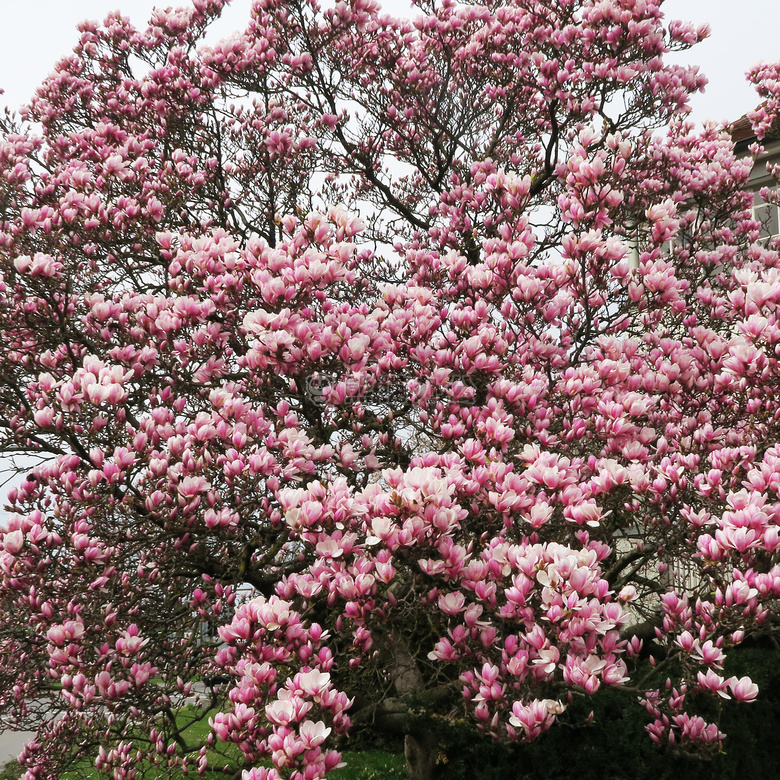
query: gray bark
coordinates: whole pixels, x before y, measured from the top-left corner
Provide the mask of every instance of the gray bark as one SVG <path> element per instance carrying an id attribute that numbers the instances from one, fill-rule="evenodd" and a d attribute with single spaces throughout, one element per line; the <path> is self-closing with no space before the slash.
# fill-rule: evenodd
<path id="1" fill-rule="evenodd" d="M 432 780 L 438 756 L 438 742 L 434 734 L 428 731 L 424 731 L 414 734 L 409 733 L 405 735 L 404 751 L 407 763 L 407 770 L 411 780 Z"/>

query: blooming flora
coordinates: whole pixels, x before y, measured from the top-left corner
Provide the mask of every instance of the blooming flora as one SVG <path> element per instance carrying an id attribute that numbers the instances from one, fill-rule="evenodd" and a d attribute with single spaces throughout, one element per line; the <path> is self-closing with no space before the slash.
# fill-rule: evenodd
<path id="1" fill-rule="evenodd" d="M 0 445 L 22 477 L 10 490 L 0 551 L 0 710 L 37 733 L 20 758 L 28 780 L 58 776 L 82 750 L 97 746 L 96 767 L 118 778 L 134 778 L 145 760 L 158 775 L 176 766 L 205 775 L 226 741 L 239 747 L 251 779 L 316 780 L 341 763 L 332 741 L 360 722 L 407 732 L 414 756 L 411 711 L 463 717 L 499 741 L 531 740 L 563 718 L 572 699 L 618 685 L 640 692 L 652 740 L 689 747 L 716 748 L 725 735 L 694 711 L 702 695 L 752 702 L 757 686 L 722 674 L 728 650 L 767 621 L 780 595 L 780 264 L 773 248 L 760 244 L 744 190 L 752 163 L 735 158 L 728 133 L 686 124 L 687 96 L 705 83 L 696 70 L 665 64 L 663 54 L 695 44 L 707 31 L 662 18 L 660 0 L 516 0 L 504 5 L 421 1 L 413 21 L 390 18 L 371 0 L 348 0 L 323 10 L 308 0 L 255 0 L 246 28 L 218 44 L 202 42 L 224 0 L 195 0 L 190 8 L 155 11 L 145 31 L 114 13 L 101 25 L 84 22 L 75 52 L 60 62 L 18 119 L 7 118 L 0 143 Z M 754 118 L 760 139 L 777 127 L 777 65 L 751 74 L 766 101 Z M 640 652 L 664 663 L 664 675 L 633 678 Z M 188 725 L 212 713 L 209 744 L 192 743 Z M 643 649 L 640 627 L 649 625 L 655 640 Z"/>

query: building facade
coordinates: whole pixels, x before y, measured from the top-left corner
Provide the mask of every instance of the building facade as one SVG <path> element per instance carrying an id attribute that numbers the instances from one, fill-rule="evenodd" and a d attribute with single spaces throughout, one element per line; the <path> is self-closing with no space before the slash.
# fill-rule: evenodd
<path id="1" fill-rule="evenodd" d="M 761 194 L 761 190 L 766 188 L 777 190 L 779 182 L 769 173 L 769 168 L 780 165 L 780 131 L 763 140 L 761 153 L 756 156 L 750 179 L 750 187 L 754 194 L 753 214 L 761 226 L 760 240 L 767 244 L 780 237 L 780 205 L 775 202 L 767 202 Z M 738 155 L 751 155 L 753 146 L 759 142 L 747 116 L 744 116 L 731 125 L 730 130 L 735 146 L 735 150 Z"/>

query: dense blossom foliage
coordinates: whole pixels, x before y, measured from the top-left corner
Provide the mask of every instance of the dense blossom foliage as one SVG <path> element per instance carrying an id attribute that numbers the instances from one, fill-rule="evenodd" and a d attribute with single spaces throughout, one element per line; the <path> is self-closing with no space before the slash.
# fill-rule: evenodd
<path id="1" fill-rule="evenodd" d="M 28 779 L 56 777 L 85 753 L 114 778 L 163 777 L 171 768 L 214 769 L 226 742 L 238 746 L 253 780 L 315 780 L 340 763 L 337 745 L 361 724 L 409 732 L 411 769 L 426 776 L 413 747 L 425 715 L 463 718 L 500 741 L 531 740 L 568 714 L 572 700 L 618 685 L 646 708 L 653 741 L 716 750 L 724 736 L 702 701 L 756 698 L 756 685 L 723 672 L 729 649 L 757 630 L 771 630 L 780 590 L 780 268 L 774 249 L 761 243 L 745 189 L 752 161 L 735 158 L 729 133 L 686 123 L 687 96 L 705 83 L 696 70 L 664 63 L 664 54 L 695 44 L 707 31 L 664 19 L 659 0 L 513 0 L 505 5 L 421 1 L 413 21 L 390 18 L 371 0 L 340 1 L 324 10 L 308 0 L 255 0 L 246 28 L 220 43 L 203 41 L 224 0 L 195 0 L 190 8 L 155 12 L 145 31 L 115 13 L 100 24 L 84 23 L 75 53 L 60 61 L 19 118 L 6 118 L 0 148 L 0 447 L 16 472 L 0 542 L 0 711 L 39 733 L 20 757 Z M 767 101 L 754 119 L 761 138 L 777 125 L 777 67 L 752 74 Z M 189 723 L 211 717 L 210 743 L 192 741 Z"/>

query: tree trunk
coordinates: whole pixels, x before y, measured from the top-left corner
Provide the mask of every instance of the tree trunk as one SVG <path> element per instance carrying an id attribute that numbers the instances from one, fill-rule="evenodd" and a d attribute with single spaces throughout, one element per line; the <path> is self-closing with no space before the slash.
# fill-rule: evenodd
<path id="1" fill-rule="evenodd" d="M 433 780 L 438 754 L 438 741 L 433 733 L 425 731 L 405 735 L 404 749 L 409 777 L 413 780 Z"/>
<path id="2" fill-rule="evenodd" d="M 402 699 L 406 700 L 424 691 L 424 682 L 418 666 L 402 633 L 393 631 L 390 647 L 393 655 L 392 667 L 392 678 L 397 692 Z M 438 754 L 438 740 L 430 731 L 417 729 L 412 733 L 405 733 L 404 750 L 407 763 L 407 771 L 411 780 L 432 780 Z"/>

